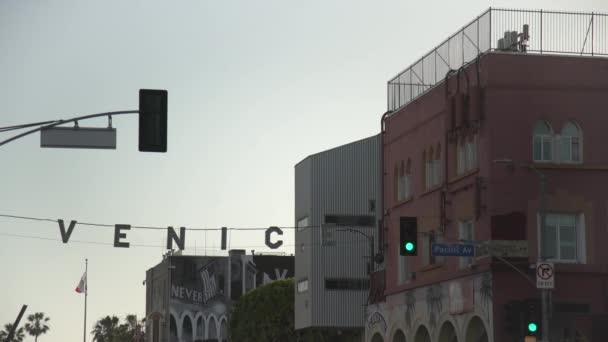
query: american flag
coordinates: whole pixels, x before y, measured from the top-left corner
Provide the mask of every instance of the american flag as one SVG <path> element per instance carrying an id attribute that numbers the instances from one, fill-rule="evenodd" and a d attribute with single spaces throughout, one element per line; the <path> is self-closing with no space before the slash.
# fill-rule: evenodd
<path id="1" fill-rule="evenodd" d="M 200 272 L 203 284 L 203 294 L 204 302 L 206 302 L 217 295 L 217 287 L 216 283 L 215 274 L 213 271 L 213 265 L 208 265 L 203 268 Z"/>

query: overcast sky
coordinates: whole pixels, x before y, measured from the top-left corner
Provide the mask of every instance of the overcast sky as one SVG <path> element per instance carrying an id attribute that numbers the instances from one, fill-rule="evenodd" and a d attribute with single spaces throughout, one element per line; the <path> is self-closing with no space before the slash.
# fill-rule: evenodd
<path id="1" fill-rule="evenodd" d="M 109 111 L 137 109 L 139 88 L 167 89 L 169 93 L 169 139 L 167 154 L 137 152 L 137 115 L 127 115 L 113 118 L 118 134 L 118 150 L 108 151 L 39 148 L 39 133 L 0 147 L 0 214 L 101 223 L 185 227 L 245 227 L 292 226 L 294 222 L 294 165 L 310 154 L 377 134 L 386 108 L 386 84 L 388 80 L 489 7 L 537 8 L 608 12 L 608 2 L 603 0 L 499 1 L 359 1 L 353 0 L 267 1 L 263 0 L 171 1 L 46 1 L 0 0 L 0 127 Z M 57 223 L 0 218 L 0 290 L 0 325 L 14 320 L 22 304 L 28 304 L 28 313 L 43 311 L 51 317 L 51 331 L 40 341 L 77 341 L 83 337 L 83 297 L 73 292 L 84 269 L 84 259 L 89 258 L 89 291 L 88 331 L 101 316 L 133 313 L 143 318 L 145 310 L 145 271 L 161 261 L 165 231 L 128 231 L 129 243 L 157 247 L 112 248 L 113 228 L 77 226 L 71 239 L 102 244 L 51 241 L 13 236 L 31 236 L 61 240 Z M 187 253 L 218 253 L 220 233 L 188 232 Z M 259 231 L 232 233 L 230 247 L 263 250 L 264 233 Z M 286 232 L 283 253 L 293 253 L 293 233 Z M 106 126 L 107 119 L 80 122 L 80 126 Z M 2 141 L 13 134 L 0 133 Z"/>

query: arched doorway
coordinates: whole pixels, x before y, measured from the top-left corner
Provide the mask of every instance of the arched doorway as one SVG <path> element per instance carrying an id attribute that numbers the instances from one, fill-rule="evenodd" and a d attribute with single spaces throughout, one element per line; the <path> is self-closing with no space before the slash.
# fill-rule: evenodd
<path id="1" fill-rule="evenodd" d="M 216 340 L 220 337 L 218 336 L 217 321 L 215 317 L 216 316 L 211 315 L 208 322 L 208 335 L 207 339 L 212 340 Z"/>
<path id="2" fill-rule="evenodd" d="M 417 342 L 431 342 L 430 337 L 430 335 L 426 327 L 424 326 L 420 326 L 417 331 L 415 337 L 414 341 Z"/>
<path id="3" fill-rule="evenodd" d="M 183 319 L 182 328 L 182 341 L 185 342 L 192 342 L 193 340 L 193 325 L 189 316 L 185 316 Z"/>
<path id="4" fill-rule="evenodd" d="M 406 342 L 406 339 L 404 334 L 401 330 L 397 330 L 393 337 L 393 338 L 392 342 Z"/>
<path id="5" fill-rule="evenodd" d="M 438 342 L 458 342 L 455 329 L 452 323 L 448 321 L 446 321 L 442 326 L 440 332 Z"/>
<path id="6" fill-rule="evenodd" d="M 384 342 L 383 337 L 378 333 L 377 333 L 373 335 L 371 342 Z"/>
<path id="7" fill-rule="evenodd" d="M 223 342 L 226 341 L 227 341 L 227 317 L 226 319 L 225 317 L 220 320 L 220 323 L 219 340 Z"/>
<path id="8" fill-rule="evenodd" d="M 172 342 L 179 342 L 178 338 L 178 334 L 177 325 L 175 317 L 171 314 L 170 317 L 170 336 L 169 341 Z"/>
<path id="9" fill-rule="evenodd" d="M 487 332 L 484 325 L 482 321 L 479 317 L 475 316 L 469 323 L 466 331 L 466 335 L 465 342 L 488 342 L 488 337 Z"/>
<path id="10" fill-rule="evenodd" d="M 195 342 L 202 342 L 205 338 L 205 321 L 203 316 L 199 316 L 196 322 L 196 329 Z"/>

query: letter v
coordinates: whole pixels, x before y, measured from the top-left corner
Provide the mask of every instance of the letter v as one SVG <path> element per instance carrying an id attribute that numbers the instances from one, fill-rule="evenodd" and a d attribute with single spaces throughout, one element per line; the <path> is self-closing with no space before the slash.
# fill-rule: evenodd
<path id="1" fill-rule="evenodd" d="M 58 221 L 62 239 L 63 243 L 67 243 L 75 226 L 77 222 L 78 221 L 72 220 L 70 223 L 67 233 L 66 234 L 65 228 L 64 221 L 60 219 Z"/>

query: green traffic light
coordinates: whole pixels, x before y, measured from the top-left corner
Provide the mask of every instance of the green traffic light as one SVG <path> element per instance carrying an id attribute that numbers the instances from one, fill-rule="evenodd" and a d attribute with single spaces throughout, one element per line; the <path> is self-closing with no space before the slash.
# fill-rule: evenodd
<path id="1" fill-rule="evenodd" d="M 531 332 L 536 332 L 537 330 L 537 325 L 534 323 L 529 323 L 528 326 L 528 330 Z"/>
<path id="2" fill-rule="evenodd" d="M 405 245 L 405 249 L 408 251 L 412 251 L 414 248 L 414 244 L 410 242 L 407 242 Z"/>

